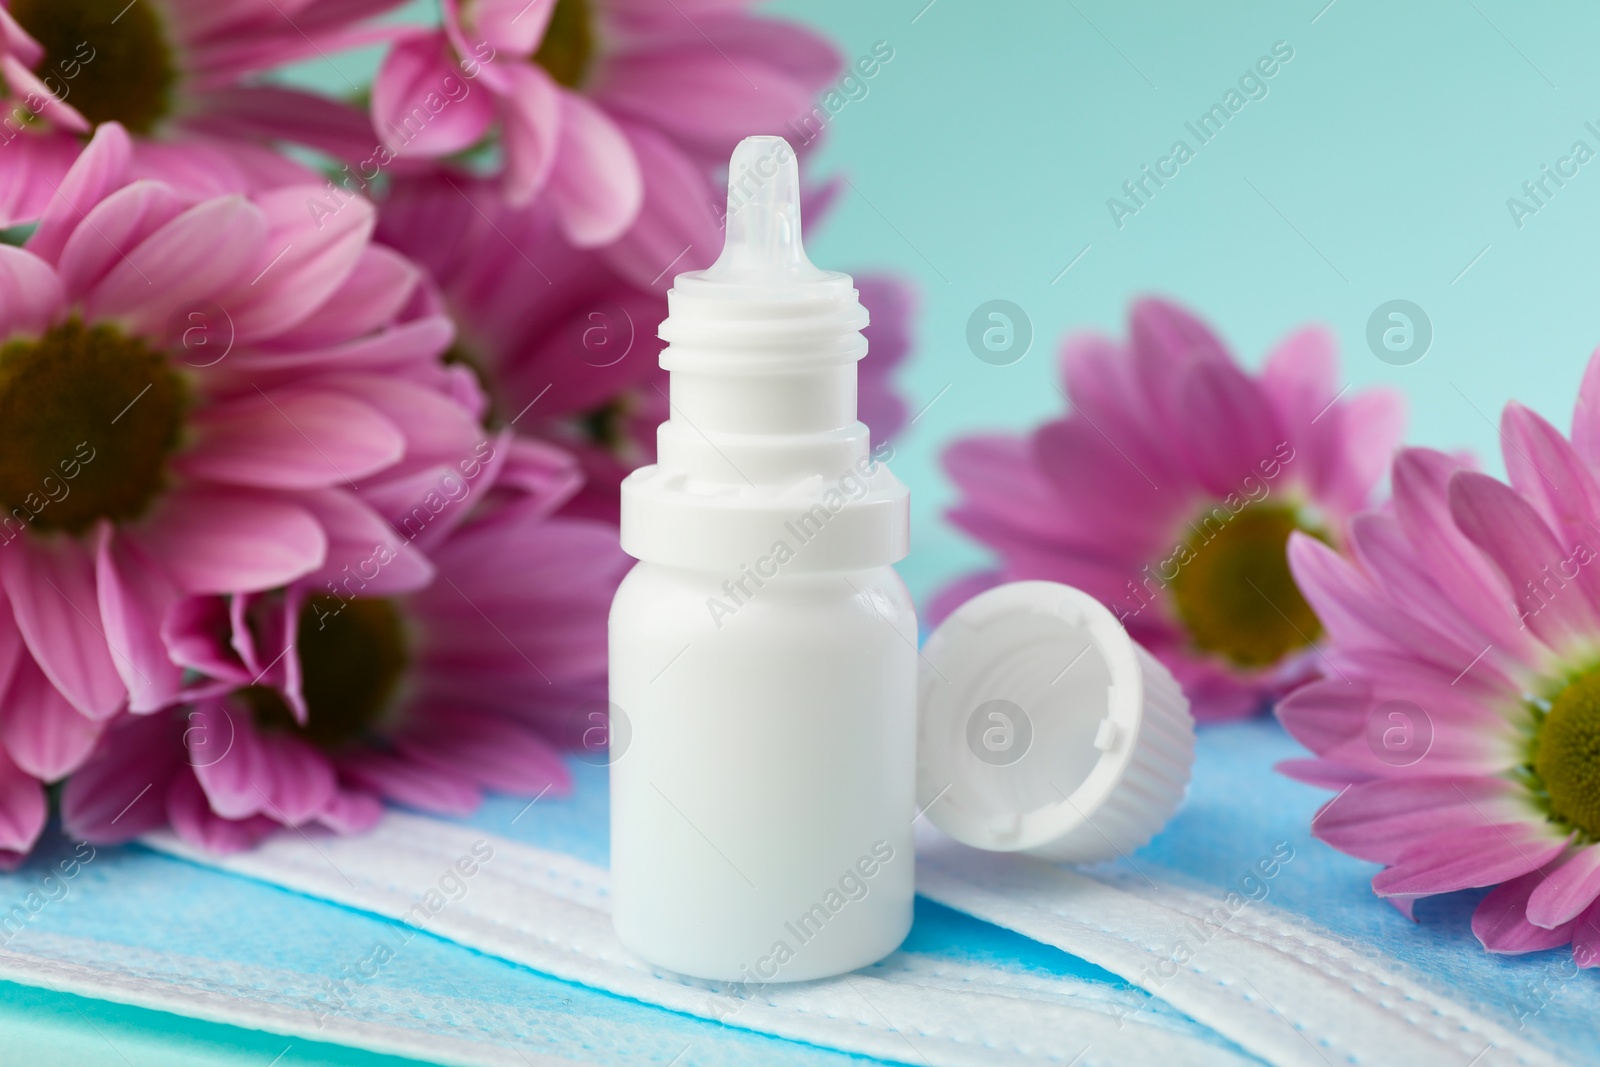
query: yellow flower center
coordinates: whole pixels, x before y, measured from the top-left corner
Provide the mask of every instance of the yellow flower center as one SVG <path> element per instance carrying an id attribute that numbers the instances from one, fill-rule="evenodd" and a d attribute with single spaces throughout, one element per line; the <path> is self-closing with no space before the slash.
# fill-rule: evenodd
<path id="1" fill-rule="evenodd" d="M 1298 530 L 1315 533 L 1294 508 L 1276 505 L 1252 504 L 1221 522 L 1228 509 L 1218 507 L 1193 525 L 1193 535 L 1167 567 L 1177 566 L 1176 576 L 1167 579 L 1176 610 L 1195 648 L 1221 656 L 1237 667 L 1248 669 L 1272 666 L 1291 651 L 1310 645 L 1320 633 L 1320 623 L 1295 584 L 1287 562 L 1286 547 L 1289 536 Z"/>
<path id="2" fill-rule="evenodd" d="M 1567 684 L 1552 701 L 1534 735 L 1532 766 L 1535 780 L 1532 786 L 1557 822 L 1582 832 L 1590 840 L 1600 839 L 1600 669 L 1593 669 Z"/>
<path id="3" fill-rule="evenodd" d="M 595 49 L 595 33 L 588 0 L 558 0 L 539 48 L 532 58 L 534 63 L 544 68 L 558 84 L 571 88 L 579 87 L 587 75 Z"/>
<path id="4" fill-rule="evenodd" d="M 166 483 L 166 461 L 179 445 L 188 398 L 184 382 L 171 366 L 164 352 L 106 323 L 88 327 L 74 318 L 36 338 L 17 338 L 0 346 L 0 503 L 5 529 L 15 531 L 13 520 L 43 530 L 82 533 L 98 519 L 131 520 L 141 516 Z"/>
<path id="5" fill-rule="evenodd" d="M 46 55 L 36 71 L 49 87 L 93 123 L 116 120 L 135 133 L 149 133 L 172 110 L 173 89 L 178 78 L 174 58 L 153 3 L 143 0 L 11 0 L 10 11 L 23 28 L 41 44 Z"/>
<path id="6" fill-rule="evenodd" d="M 410 655 L 401 613 L 391 601 L 383 599 L 341 599 L 321 594 L 310 599 L 298 618 L 296 648 L 301 663 L 303 692 L 309 717 L 305 726 L 298 725 L 278 692 L 254 685 L 237 693 L 251 707 L 259 727 L 292 731 L 323 750 L 330 750 L 364 738 L 390 715 Z"/>

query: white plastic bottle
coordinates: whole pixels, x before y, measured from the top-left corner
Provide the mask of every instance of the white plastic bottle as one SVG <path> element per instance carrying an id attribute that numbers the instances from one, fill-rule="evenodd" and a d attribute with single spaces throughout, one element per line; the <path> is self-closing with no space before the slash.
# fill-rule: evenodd
<path id="1" fill-rule="evenodd" d="M 831 976 L 871 963 L 896 948 L 910 928 L 914 888 L 912 838 L 915 784 L 917 631 L 912 601 L 890 565 L 908 550 L 908 492 L 870 450 L 868 428 L 856 419 L 856 363 L 866 353 L 866 316 L 849 276 L 813 267 L 802 249 L 797 165 L 789 144 L 776 136 L 741 141 L 731 159 L 725 249 L 712 268 L 679 275 L 670 294 L 661 365 L 670 372 L 671 415 L 658 431 L 658 463 L 634 472 L 622 486 L 621 545 L 640 561 L 621 584 L 610 614 L 611 856 L 614 925 L 623 943 L 652 964 L 695 977 L 758 984 Z"/>

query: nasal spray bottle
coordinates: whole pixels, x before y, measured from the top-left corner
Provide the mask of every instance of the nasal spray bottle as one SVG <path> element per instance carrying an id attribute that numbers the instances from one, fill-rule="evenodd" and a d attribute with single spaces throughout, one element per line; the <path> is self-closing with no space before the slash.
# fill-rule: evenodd
<path id="1" fill-rule="evenodd" d="M 652 964 L 702 978 L 759 984 L 835 975 L 876 961 L 903 941 L 912 917 L 918 631 L 912 602 L 891 565 L 908 551 L 908 490 L 887 470 L 857 415 L 857 363 L 866 353 L 867 316 L 848 275 L 815 268 L 802 248 L 797 160 L 783 138 L 744 139 L 731 156 L 725 248 L 711 268 L 675 277 L 660 363 L 670 374 L 670 418 L 658 428 L 658 463 L 633 472 L 622 484 L 621 544 L 638 561 L 616 593 L 610 618 L 612 894 L 615 931 L 627 947 Z"/>

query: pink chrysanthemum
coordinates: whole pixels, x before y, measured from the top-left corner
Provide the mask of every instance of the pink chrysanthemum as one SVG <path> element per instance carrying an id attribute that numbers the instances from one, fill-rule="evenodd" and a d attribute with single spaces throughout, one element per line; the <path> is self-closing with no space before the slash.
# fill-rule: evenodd
<path id="1" fill-rule="evenodd" d="M 96 843 L 120 841 L 165 824 L 196 845 L 223 852 L 246 847 L 281 826 L 319 825 L 342 833 L 370 828 L 384 799 L 454 815 L 472 810 L 485 788 L 526 795 L 567 788 L 569 780 L 555 747 L 605 722 L 605 622 L 612 595 L 628 565 L 609 526 L 546 514 L 575 484 L 571 462 L 502 434 L 481 465 L 463 468 L 442 519 L 417 539 L 438 571 L 432 584 L 407 596 L 373 596 L 357 575 L 331 587 L 300 582 L 283 593 L 190 601 L 168 629 L 175 655 L 215 684 L 212 693 L 192 703 L 149 715 L 125 715 L 109 731 L 95 757 L 67 781 L 61 805 L 68 832 Z M 527 483 L 530 477 L 565 491 L 537 491 L 530 504 L 494 506 L 492 483 Z"/>
<path id="2" fill-rule="evenodd" d="M 132 172 L 200 193 L 246 192 L 317 180 L 311 172 L 264 146 L 283 139 L 344 156 L 372 145 L 360 112 L 327 98 L 250 81 L 262 72 L 289 63 L 393 37 L 394 29 L 373 27 L 367 20 L 400 4 L 400 0 L 117 0 L 0 0 L 0 228 L 37 219 L 81 147 L 81 137 L 103 122 L 116 121 L 137 138 Z"/>
<path id="3" fill-rule="evenodd" d="M 1289 550 L 1293 573 L 1329 634 L 1329 676 L 1294 693 L 1278 707 L 1285 727 L 1318 757 L 1281 766 L 1292 777 L 1343 790 L 1312 823 L 1315 835 L 1349 854 L 1386 865 L 1372 886 L 1409 914 L 1416 898 L 1474 887 L 1496 886 L 1475 911 L 1473 930 L 1489 950 L 1516 953 L 1572 944 L 1580 966 L 1600 965 L 1600 518 L 1600 360 L 1598 355 L 1589 365 L 1575 411 L 1571 442 L 1540 416 L 1512 402 L 1500 422 L 1509 486 L 1440 453 L 1417 448 L 1402 452 L 1393 464 L 1393 507 L 1353 519 L 1348 558 L 1309 538 L 1295 537 Z"/>
<path id="4" fill-rule="evenodd" d="M 650 290 L 638 288 L 596 256 L 576 249 L 561 236 L 547 211 L 510 208 L 495 184 L 444 169 L 434 174 L 396 179 L 380 207 L 378 237 L 423 265 L 433 279 L 441 306 L 457 325 L 451 358 L 476 370 L 491 398 L 490 425 L 513 423 L 516 430 L 557 444 L 578 457 L 585 473 L 585 484 L 566 512 L 617 522 L 620 480 L 635 467 L 654 461 L 656 428 L 668 415 L 666 374 L 658 365 L 661 344 L 655 332 L 666 315 L 665 291 L 673 279 L 665 273 Z M 912 296 L 906 284 L 885 275 L 859 277 L 860 298 L 871 314 L 868 355 L 859 366 L 859 413 L 880 442 L 895 433 L 905 421 L 905 408 L 889 379 L 909 351 Z"/>
<path id="5" fill-rule="evenodd" d="M 1290 578 L 1283 547 L 1295 530 L 1341 544 L 1347 517 L 1366 505 L 1399 436 L 1402 417 L 1397 396 L 1373 390 L 1342 398 L 1332 338 L 1314 327 L 1293 334 L 1272 352 L 1259 376 L 1245 373 L 1206 325 L 1172 304 L 1147 299 L 1132 308 L 1127 345 L 1097 336 L 1069 338 L 1063 348 L 1063 372 L 1072 412 L 1025 437 L 983 436 L 956 443 L 946 454 L 945 465 L 964 495 L 950 519 L 996 552 L 1000 566 L 955 583 L 934 604 L 935 617 L 984 587 L 1007 580 L 1052 579 L 1085 589 L 1116 613 L 1135 638 L 1164 662 L 1181 682 L 1201 720 L 1250 715 L 1311 673 L 1319 624 Z"/>
<path id="6" fill-rule="evenodd" d="M 400 156 L 435 159 L 471 148 L 498 122 L 506 193 L 518 206 L 542 195 L 571 243 L 585 247 L 611 245 L 604 254 L 627 276 L 643 286 L 669 271 L 705 267 L 720 249 L 717 206 L 723 198 L 710 179 L 742 136 L 775 130 L 807 113 L 816 94 L 839 70 L 840 60 L 830 44 L 800 26 L 746 14 L 747 0 L 685 0 L 670 4 L 624 0 L 442 0 L 444 28 L 403 41 L 390 51 L 373 86 L 373 120 L 380 136 Z"/>
<path id="7" fill-rule="evenodd" d="M 0 850 L 26 851 L 43 825 L 37 787 L 74 769 L 119 709 L 148 712 L 177 698 L 186 682 L 167 645 L 169 612 L 187 596 L 247 593 L 338 578 L 347 561 L 404 545 L 386 518 L 415 481 L 470 454 L 482 435 L 477 420 L 483 403 L 468 373 L 439 363 L 451 332 L 444 317 L 403 314 L 422 276 L 396 253 L 369 243 L 374 211 L 354 201 L 319 226 L 305 206 L 317 186 L 195 201 L 156 181 L 125 181 L 132 145 L 119 124 L 106 123 L 60 183 L 61 190 L 24 248 L 0 246 L 0 421 L 7 439 L 0 460 L 0 745 Z M 432 577 L 427 560 L 410 551 L 374 579 L 385 593 L 418 588 Z"/>

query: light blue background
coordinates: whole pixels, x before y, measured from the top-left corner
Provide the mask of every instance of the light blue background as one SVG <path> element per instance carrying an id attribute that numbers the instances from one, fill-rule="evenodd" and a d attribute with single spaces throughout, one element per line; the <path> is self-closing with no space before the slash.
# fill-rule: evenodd
<path id="1" fill-rule="evenodd" d="M 1320 319 L 1339 333 L 1348 382 L 1399 386 L 1411 399 L 1410 442 L 1472 449 L 1491 471 L 1500 471 L 1495 425 L 1504 401 L 1515 396 L 1566 429 L 1585 361 L 1600 339 L 1600 256 L 1600 158 L 1589 163 L 1518 230 L 1505 202 L 1581 138 L 1600 150 L 1584 121 L 1600 121 L 1600 7 L 1570 3 L 1526 5 L 1496 0 L 1297 0 L 1291 3 L 978 3 L 973 0 L 787 0 L 773 8 L 819 26 L 852 58 L 887 40 L 896 56 L 835 119 L 817 162 L 820 172 L 846 172 L 854 185 L 811 241 L 815 260 L 852 270 L 885 265 L 915 278 L 923 295 L 915 362 L 901 378 L 914 411 L 952 385 L 899 443 L 895 471 L 914 488 L 914 554 L 901 569 L 919 597 L 984 555 L 937 519 L 951 498 L 936 457 L 951 438 L 981 430 L 1021 430 L 1061 411 L 1054 357 L 1064 331 L 1087 328 L 1120 332 L 1127 303 L 1139 293 L 1165 293 L 1201 311 L 1253 366 L 1276 339 L 1303 322 Z M 1105 201 L 1181 137 L 1198 144 L 1184 129 L 1280 39 L 1295 56 L 1139 213 L 1116 228 Z M 998 297 L 1024 307 L 1036 328 L 1033 351 L 1012 367 L 984 365 L 965 346 L 965 323 L 976 305 Z M 1365 345 L 1366 322 L 1377 305 L 1399 297 L 1425 308 L 1436 331 L 1430 352 L 1410 367 L 1381 363 Z M 1067 274 L 1051 282 L 1086 245 L 1090 249 Z"/>

